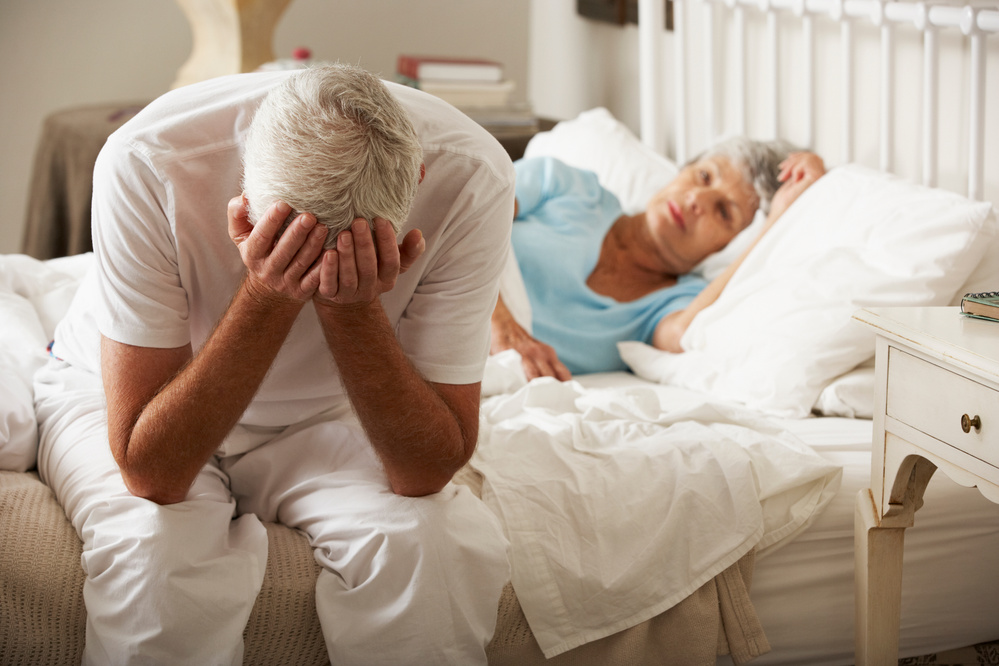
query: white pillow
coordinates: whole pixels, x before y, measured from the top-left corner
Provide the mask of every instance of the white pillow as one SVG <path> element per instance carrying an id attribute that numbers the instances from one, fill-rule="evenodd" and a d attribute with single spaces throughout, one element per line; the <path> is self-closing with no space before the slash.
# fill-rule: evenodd
<path id="1" fill-rule="evenodd" d="M 960 304 L 962 296 L 969 293 L 996 291 L 999 284 L 999 228 L 997 228 L 990 242 L 985 240 L 984 233 L 981 242 L 985 247 L 983 258 L 974 269 L 971 274 L 957 291 L 950 304 L 955 306 Z"/>
<path id="2" fill-rule="evenodd" d="M 875 377 L 874 359 L 873 358 L 858 367 L 834 379 L 824 388 L 817 399 L 812 411 L 818 415 L 869 419 L 873 418 Z"/>
<path id="3" fill-rule="evenodd" d="M 526 147 L 524 157 L 554 157 L 569 165 L 594 172 L 602 186 L 617 197 L 625 213 L 634 214 L 644 210 L 652 195 L 674 179 L 679 170 L 673 162 L 646 146 L 605 108 L 595 108 L 581 113 L 576 119 L 558 123 L 552 130 L 535 135 Z"/>
<path id="4" fill-rule="evenodd" d="M 873 333 L 850 318 L 859 307 L 895 305 L 947 305 L 968 278 L 997 233 L 995 216 L 989 202 L 974 202 L 951 192 L 917 186 L 894 176 L 853 164 L 831 170 L 796 201 L 740 268 L 718 300 L 695 318 L 681 341 L 686 353 L 672 354 L 635 348 L 642 343 L 621 343 L 622 358 L 642 377 L 719 395 L 778 416 L 807 417 L 823 388 L 831 381 L 874 355 Z"/>

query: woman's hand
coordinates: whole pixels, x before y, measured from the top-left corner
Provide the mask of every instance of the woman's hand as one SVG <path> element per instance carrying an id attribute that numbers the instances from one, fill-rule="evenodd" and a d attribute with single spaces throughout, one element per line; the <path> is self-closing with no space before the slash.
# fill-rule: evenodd
<path id="1" fill-rule="evenodd" d="M 304 303 L 312 297 L 320 283 L 320 264 L 316 261 L 320 257 L 327 232 L 326 227 L 316 224 L 315 218 L 308 214 L 299 214 L 279 236 L 280 231 L 292 208 L 284 202 L 277 202 L 268 209 L 255 226 L 250 223 L 245 198 L 240 196 L 230 200 L 227 210 L 229 236 L 239 251 L 242 260 L 248 271 L 246 286 L 255 297 Z"/>
<path id="2" fill-rule="evenodd" d="M 373 232 L 364 218 L 356 218 L 350 229 L 339 233 L 336 249 L 326 251 L 322 259 L 319 277 L 319 285 L 314 298 L 317 304 L 334 305 L 345 305 L 361 303 L 370 303 L 394 287 L 398 276 L 410 268 L 426 249 L 426 243 L 419 230 L 411 230 L 404 238 L 402 243 L 398 244 L 391 224 L 385 219 L 375 218 Z"/>
<path id="3" fill-rule="evenodd" d="M 777 179 L 783 183 L 774 196 L 770 207 L 769 219 L 775 220 L 786 211 L 789 206 L 809 187 L 825 173 L 824 161 L 817 155 L 810 152 L 797 152 L 789 155 L 780 165 L 781 170 Z"/>
<path id="4" fill-rule="evenodd" d="M 540 377 L 553 377 L 562 381 L 571 380 L 572 374 L 560 360 L 552 347 L 535 339 L 521 326 L 515 320 L 500 298 L 492 316 L 491 326 L 492 330 L 490 354 L 495 354 L 508 349 L 514 349 L 520 354 L 523 370 L 528 381 Z"/>

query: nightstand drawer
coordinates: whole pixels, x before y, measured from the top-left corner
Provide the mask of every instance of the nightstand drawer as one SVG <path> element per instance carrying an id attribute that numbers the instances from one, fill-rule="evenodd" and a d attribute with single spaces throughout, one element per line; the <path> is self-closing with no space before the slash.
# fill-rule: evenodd
<path id="1" fill-rule="evenodd" d="M 888 383 L 886 413 L 891 417 L 999 468 L 999 391 L 893 347 L 889 350 Z"/>

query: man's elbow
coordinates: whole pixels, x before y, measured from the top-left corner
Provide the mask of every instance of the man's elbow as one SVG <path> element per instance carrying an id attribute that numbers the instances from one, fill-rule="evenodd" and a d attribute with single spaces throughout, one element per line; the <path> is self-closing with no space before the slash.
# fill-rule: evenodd
<path id="1" fill-rule="evenodd" d="M 433 466 L 424 468 L 418 471 L 405 471 L 389 475 L 389 485 L 394 494 L 410 497 L 423 497 L 440 492 L 469 460 L 474 450 L 473 446 L 463 451 L 461 455 L 445 460 L 440 460 Z"/>
<path id="2" fill-rule="evenodd" d="M 188 488 L 182 488 L 166 483 L 162 480 L 163 475 L 159 474 L 139 473 L 118 463 L 122 478 L 127 490 L 134 496 L 143 499 L 162 505 L 174 504 L 186 500 Z"/>
<path id="3" fill-rule="evenodd" d="M 126 487 L 133 496 L 153 502 L 160 505 L 166 505 L 178 503 L 184 501 L 187 495 L 186 491 L 179 491 L 154 484 L 149 484 L 130 481 L 126 479 L 125 483 Z"/>
<path id="4" fill-rule="evenodd" d="M 401 481 L 394 481 L 390 482 L 391 489 L 394 494 L 407 497 L 425 497 L 440 492 L 447 484 L 450 478 L 442 483 L 426 479 Z"/>

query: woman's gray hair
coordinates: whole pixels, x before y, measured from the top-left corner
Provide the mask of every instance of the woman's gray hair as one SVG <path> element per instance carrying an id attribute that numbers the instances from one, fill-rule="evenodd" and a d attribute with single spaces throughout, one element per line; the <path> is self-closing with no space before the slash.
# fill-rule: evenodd
<path id="1" fill-rule="evenodd" d="M 309 212 L 330 229 L 326 247 L 334 247 L 338 232 L 348 228 L 354 219 L 382 217 L 390 221 L 397 232 L 409 214 L 421 176 L 422 148 L 407 113 L 379 79 L 358 67 L 340 64 L 304 69 L 270 92 L 256 112 L 248 133 L 243 156 L 243 187 L 248 203 L 250 223 L 256 224 L 267 209 L 279 199 L 293 208 L 286 224 L 299 213 Z"/>
<path id="2" fill-rule="evenodd" d="M 744 178 L 754 189 L 759 199 L 759 210 L 764 214 L 768 213 L 773 196 L 782 183 L 777 179 L 780 172 L 780 165 L 790 154 L 798 149 L 788 142 L 781 140 L 764 141 L 754 140 L 743 137 L 732 137 L 718 142 L 690 162 L 717 156 L 727 157 L 732 164 L 741 170 Z"/>

